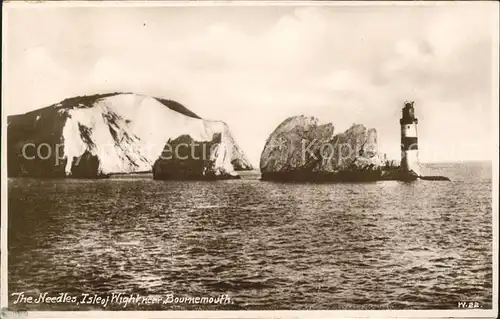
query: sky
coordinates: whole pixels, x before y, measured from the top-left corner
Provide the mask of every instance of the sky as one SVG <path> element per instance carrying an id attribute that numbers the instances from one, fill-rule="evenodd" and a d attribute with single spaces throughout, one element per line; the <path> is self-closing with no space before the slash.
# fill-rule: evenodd
<path id="1" fill-rule="evenodd" d="M 399 120 L 405 100 L 414 100 L 418 126 L 420 159 L 424 162 L 437 162 L 490 159 L 498 128 L 492 119 L 499 109 L 494 97 L 497 91 L 493 76 L 498 76 L 498 45 L 495 30 L 498 26 L 498 2 L 457 4 L 353 5 L 288 5 L 218 6 L 108 7 L 64 7 L 46 4 L 16 7 L 4 5 L 3 82 L 3 111 L 9 114 L 19 114 L 49 105 L 71 96 L 110 92 L 133 92 L 176 100 L 204 118 L 222 120 L 228 124 L 236 140 L 253 164 L 257 166 L 265 141 L 278 124 L 290 116 L 300 115 L 313 116 L 334 124 L 336 133 L 342 132 L 355 122 L 377 130 L 379 150 L 391 158 L 399 159 L 400 131 Z"/>

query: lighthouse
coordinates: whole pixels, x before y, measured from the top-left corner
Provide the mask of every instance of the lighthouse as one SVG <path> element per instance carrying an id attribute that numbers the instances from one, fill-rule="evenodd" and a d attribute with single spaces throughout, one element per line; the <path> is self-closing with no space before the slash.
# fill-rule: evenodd
<path id="1" fill-rule="evenodd" d="M 420 176 L 420 172 L 418 154 L 418 141 L 417 128 L 418 120 L 415 116 L 414 111 L 414 101 L 409 102 L 407 101 L 402 111 L 402 118 L 400 119 L 401 131 L 401 170 L 404 175 L 415 177 Z"/>

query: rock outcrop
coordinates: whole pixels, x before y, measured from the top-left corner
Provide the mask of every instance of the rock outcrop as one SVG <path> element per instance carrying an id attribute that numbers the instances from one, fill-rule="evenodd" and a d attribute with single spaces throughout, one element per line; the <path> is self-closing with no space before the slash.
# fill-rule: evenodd
<path id="1" fill-rule="evenodd" d="M 306 181 L 363 181 L 378 180 L 382 178 L 382 169 L 387 163 L 377 149 L 377 134 L 375 129 L 367 129 L 364 125 L 354 124 L 345 132 L 338 134 L 334 134 L 334 127 L 331 123 L 319 125 L 318 119 L 312 117 L 298 116 L 287 119 L 278 126 L 267 140 L 259 162 L 263 180 Z"/>
<path id="2" fill-rule="evenodd" d="M 229 161 L 224 159 L 229 155 L 228 150 L 222 140 L 222 134 L 216 133 L 210 141 L 195 141 L 188 135 L 183 135 L 173 140 L 168 141 L 161 155 L 156 161 L 153 166 L 153 178 L 161 180 L 209 180 L 232 179 L 237 179 L 240 177 L 233 172 L 233 168 Z"/>
<path id="3" fill-rule="evenodd" d="M 7 122 L 8 176 L 53 177 L 72 177 L 95 178 L 107 176 L 114 173 L 131 173 L 151 171 L 153 166 L 164 150 L 168 142 L 187 135 L 192 141 L 213 142 L 215 134 L 223 151 L 211 154 L 210 171 L 219 172 L 233 176 L 237 175 L 235 171 L 252 169 L 251 165 L 231 134 L 227 125 L 223 122 L 203 119 L 177 102 L 143 95 L 128 93 L 112 93 L 97 95 L 71 98 L 50 106 L 20 115 L 9 116 Z"/>

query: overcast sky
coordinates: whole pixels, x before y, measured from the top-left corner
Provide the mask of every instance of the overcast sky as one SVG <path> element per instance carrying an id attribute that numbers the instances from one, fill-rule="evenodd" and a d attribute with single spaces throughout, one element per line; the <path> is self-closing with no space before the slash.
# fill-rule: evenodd
<path id="1" fill-rule="evenodd" d="M 337 132 L 344 131 L 354 122 L 378 129 L 379 149 L 393 158 L 399 158 L 399 117 L 404 100 L 415 100 L 419 137 L 420 157 L 422 161 L 436 161 L 490 159 L 492 138 L 499 131 L 492 122 L 493 84 L 495 46 L 493 30 L 498 23 L 498 2 L 452 5 L 389 5 L 297 6 L 126 7 L 69 8 L 42 6 L 8 7 L 4 21 L 6 39 L 3 75 L 4 110 L 8 114 L 22 113 L 54 103 L 70 96 L 119 91 L 140 93 L 177 100 L 204 118 L 227 121 L 237 141 L 253 163 L 257 165 L 265 140 L 278 124 L 288 117 L 301 114 L 314 116 L 334 124 Z"/>

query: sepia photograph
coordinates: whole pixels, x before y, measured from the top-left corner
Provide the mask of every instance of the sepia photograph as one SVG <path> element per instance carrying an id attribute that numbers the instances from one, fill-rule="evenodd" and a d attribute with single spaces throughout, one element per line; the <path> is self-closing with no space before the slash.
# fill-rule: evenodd
<path id="1" fill-rule="evenodd" d="M 498 308 L 499 3 L 495 1 L 453 2 L 316 2 L 228 1 L 187 2 L 165 1 L 92 1 L 20 2 L 3 2 L 2 39 L 1 318 L 104 318 L 221 318 L 454 317 L 497 318 Z"/>

